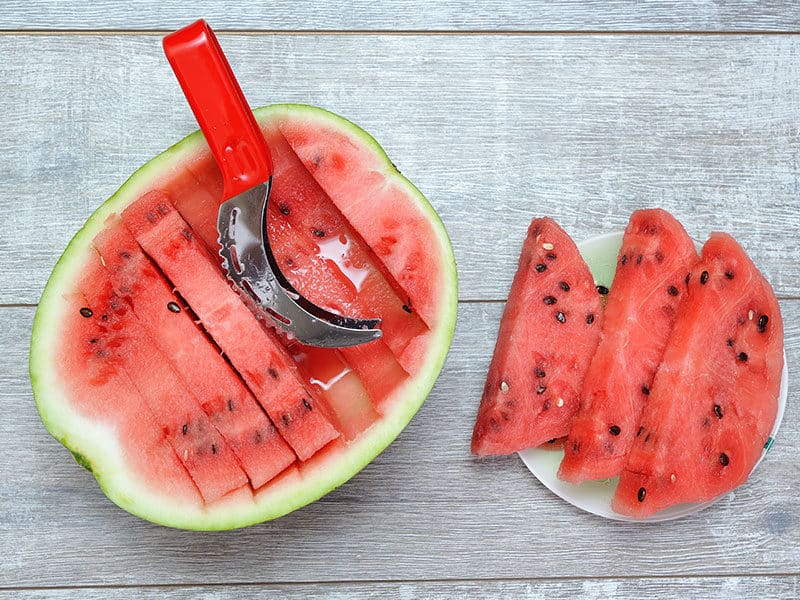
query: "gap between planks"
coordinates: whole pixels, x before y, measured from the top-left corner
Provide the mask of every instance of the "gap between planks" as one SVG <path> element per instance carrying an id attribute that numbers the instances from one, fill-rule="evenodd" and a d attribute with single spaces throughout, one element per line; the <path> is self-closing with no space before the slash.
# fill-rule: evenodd
<path id="1" fill-rule="evenodd" d="M 379 580 L 362 579 L 350 580 L 332 580 L 277 582 L 261 581 L 244 582 L 178 583 L 115 584 L 36 586 L 0 586 L 0 592 L 29 591 L 64 591 L 80 589 L 91 590 L 182 589 L 225 588 L 277 587 L 290 588 L 296 586 L 326 585 L 333 586 L 396 584 L 459 584 L 482 583 L 545 583 L 599 581 L 649 581 L 674 580 L 677 576 L 649 575 L 632 576 L 618 575 L 616 576 L 574 576 L 531 578 L 520 577 L 516 578 L 493 577 L 472 579 L 454 578 L 393 579 Z M 747 578 L 756 578 L 768 580 L 783 577 L 800 577 L 800 571 L 775 573 L 744 573 L 711 575 L 705 574 L 680 574 L 680 580 L 711 579 L 723 580 Z"/>
<path id="2" fill-rule="evenodd" d="M 759 36 L 800 36 L 800 30 L 786 31 L 764 29 L 718 31 L 696 30 L 542 30 L 398 30 L 366 29 L 340 30 L 313 30 L 309 29 L 289 30 L 279 30 L 227 29 L 214 29 L 218 35 L 265 36 L 399 36 L 504 36 L 557 37 L 566 36 L 573 37 L 584 36 L 607 37 L 632 36 L 673 36 L 690 37 L 695 36 L 714 37 Z M 15 29 L 6 30 L 0 29 L 0 36 L 164 36 L 174 31 L 169 29 L 147 29 L 137 30 L 115 29 Z"/>

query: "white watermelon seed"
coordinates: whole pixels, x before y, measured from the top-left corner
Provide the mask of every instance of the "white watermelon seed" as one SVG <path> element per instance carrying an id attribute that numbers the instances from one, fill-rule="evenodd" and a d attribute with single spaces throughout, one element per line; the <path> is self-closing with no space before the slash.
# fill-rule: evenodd
<path id="1" fill-rule="evenodd" d="M 673 472 L 670 477 L 672 483 L 675 483 L 677 479 L 676 475 Z"/>
<path id="2" fill-rule="evenodd" d="M 184 450 L 184 454 L 183 455 L 184 461 L 188 460 L 188 450 Z"/>
<path id="3" fill-rule="evenodd" d="M 749 310 L 748 315 L 749 320 L 753 320 L 754 316 L 754 312 L 751 308 L 751 310 Z"/>
<path id="4" fill-rule="evenodd" d="M 500 385 L 500 389 L 502 393 L 507 393 L 509 389 L 509 388 L 508 384 L 504 381 L 502 381 Z"/>
<path id="5" fill-rule="evenodd" d="M 563 398 L 559 398 L 556 403 L 558 407 L 563 407 L 564 403 L 564 402 Z"/>
<path id="6" fill-rule="evenodd" d="M 544 250 L 552 250 L 554 249 L 554 245 L 551 243 L 544 243 L 543 242 L 542 247 Z"/>

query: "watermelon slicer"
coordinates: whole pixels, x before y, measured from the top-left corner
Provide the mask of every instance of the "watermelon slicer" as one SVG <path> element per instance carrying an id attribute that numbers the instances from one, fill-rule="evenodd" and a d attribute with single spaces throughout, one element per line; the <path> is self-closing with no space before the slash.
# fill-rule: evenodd
<path id="1" fill-rule="evenodd" d="M 293 288 L 282 273 L 271 250 L 266 228 L 267 209 L 272 181 L 272 161 L 270 152 L 241 89 L 211 28 L 203 19 L 164 37 L 164 51 L 221 171 L 223 179 L 223 202 L 219 208 L 217 226 L 223 267 L 250 307 L 258 314 L 265 314 L 304 344 L 325 347 L 347 347 L 372 341 L 381 337 L 380 319 L 356 319 L 332 313 L 312 303 Z"/>

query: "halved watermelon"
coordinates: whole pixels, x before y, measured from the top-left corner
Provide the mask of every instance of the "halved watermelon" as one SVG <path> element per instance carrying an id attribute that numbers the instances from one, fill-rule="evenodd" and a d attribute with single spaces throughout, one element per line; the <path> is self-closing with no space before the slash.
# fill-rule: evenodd
<path id="1" fill-rule="evenodd" d="M 36 403 L 45 426 L 94 474 L 106 495 L 128 511 L 154 522 L 189 529 L 231 529 L 274 518 L 311 502 L 352 477 L 399 434 L 423 402 L 442 367 L 454 329 L 457 303 L 456 272 L 452 249 L 441 221 L 421 193 L 402 177 L 376 142 L 354 124 L 321 109 L 298 105 L 275 105 L 254 111 L 268 139 L 277 141 L 275 184 L 284 202 L 294 202 L 297 220 L 283 224 L 271 218 L 270 228 L 292 227 L 294 234 L 271 239 L 277 256 L 313 263 L 313 269 L 287 273 L 295 286 L 319 302 L 385 318 L 384 339 L 353 352 L 303 348 L 272 331 L 247 313 L 218 270 L 214 225 L 220 198 L 220 175 L 199 131 L 146 164 L 92 215 L 70 243 L 52 273 L 37 310 L 31 342 L 31 377 Z M 332 229 L 321 236 L 308 225 L 323 217 Z M 126 248 L 132 238 L 119 227 L 122 221 L 134 235 L 139 246 Z M 185 419 L 191 406 L 193 422 L 203 423 L 198 431 Z M 184 407 L 181 415 L 171 413 L 170 403 Z M 358 282 L 347 278 L 350 268 L 357 270 Z"/>
<path id="2" fill-rule="evenodd" d="M 578 408 L 581 382 L 599 341 L 602 316 L 602 304 L 589 269 L 571 238 L 551 218 L 533 219 L 529 228 L 501 322 L 472 438 L 472 452 L 479 455 L 507 454 L 535 446 L 568 433 L 570 424 Z"/>
<path id="3" fill-rule="evenodd" d="M 675 320 L 676 306 L 686 290 L 690 270 L 698 258 L 694 244 L 678 221 L 663 209 L 645 209 L 636 211 L 631 215 L 617 260 L 617 266 L 605 309 L 600 343 L 592 359 L 581 389 L 581 407 L 571 427 L 565 447 L 565 455 L 558 473 L 560 479 L 574 483 L 613 477 L 620 473 L 635 436 L 642 409 L 646 406 L 653 380 Z"/>
<path id="4" fill-rule="evenodd" d="M 653 384 L 648 402 L 612 502 L 615 512 L 643 518 L 675 504 L 710 500 L 731 490 L 745 481 L 761 455 L 775 422 L 783 363 L 783 327 L 779 306 L 773 290 L 744 251 L 730 235 L 716 233 L 703 246 L 701 260 L 691 272 L 687 293 L 679 305 L 675 325 Z"/>

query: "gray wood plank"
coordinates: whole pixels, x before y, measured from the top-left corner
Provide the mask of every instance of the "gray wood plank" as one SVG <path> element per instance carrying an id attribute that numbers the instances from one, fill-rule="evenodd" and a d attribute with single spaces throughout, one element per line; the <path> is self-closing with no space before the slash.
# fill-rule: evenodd
<path id="1" fill-rule="evenodd" d="M 795 490 L 800 473 L 795 451 L 800 445 L 800 391 L 792 386 L 783 426 L 770 454 L 745 486 L 696 516 L 650 526 L 612 522 L 583 513 L 554 496 L 533 478 L 515 456 L 478 461 L 469 454 L 470 433 L 503 306 L 499 303 L 462 303 L 459 323 L 448 363 L 426 404 L 394 444 L 353 480 L 314 504 L 274 522 L 228 533 L 191 533 L 155 526 L 128 515 L 105 499 L 90 475 L 73 462 L 68 452 L 47 434 L 34 409 L 27 379 L 27 343 L 33 312 L 31 308 L 0 308 L 0 350 L 5 367 L 0 373 L 0 441 L 3 447 L 0 482 L 0 587 L 257 583 L 299 582 L 515 579 L 597 577 L 789 575 L 791 580 L 776 580 L 776 590 L 795 589 L 800 559 L 800 501 Z M 800 366 L 800 301 L 783 301 L 782 308 L 786 325 L 786 349 L 791 374 Z M 732 580 L 715 580 L 723 592 Z"/>
<path id="2" fill-rule="evenodd" d="M 48 0 L 12 0 L 0 14 L 0 29 L 175 29 L 200 16 L 206 17 L 218 29 L 279 30 L 497 30 L 501 31 L 632 30 L 642 31 L 663 30 L 695 31 L 746 30 L 797 31 L 800 27 L 800 15 L 792 0 L 730 0 L 723 2 L 708 0 L 655 0 L 644 3 L 633 0 L 587 0 L 580 2 L 565 0 L 523 0 L 512 2 L 497 0 L 448 0 L 432 3 L 421 0 L 391 0 L 380 2 L 352 0 L 346 3 L 329 3 L 306 0 L 241 3 L 232 11 L 229 4 L 220 0 L 197 3 L 187 12 L 186 5 L 175 0 L 145 0 L 134 5 L 106 0 L 91 2 Z"/>
<path id="3" fill-rule="evenodd" d="M 519 598 L 527 600 L 552 600 L 581 598 L 585 600 L 635 600 L 650 597 L 666 600 L 729 600 L 733 598 L 747 598 L 768 597 L 775 600 L 796 600 L 800 591 L 800 576 L 779 576 L 775 577 L 713 577 L 691 578 L 546 580 L 508 581 L 462 581 L 367 583 L 337 583 L 211 587 L 205 586 L 130 588 L 80 588 L 76 589 L 0 591 L 0 600 L 72 600 L 103 600 L 113 598 L 135 598 L 139 600 L 176 600 L 182 598 L 209 600 L 280 598 L 287 600 L 302 600 L 320 597 L 343 600 L 360 600 L 370 598 L 424 598 L 428 600 L 449 600 L 455 598 L 468 598 L 478 600 L 498 600 L 510 598 Z"/>
<path id="4" fill-rule="evenodd" d="M 671 211 L 701 240 L 712 229 L 728 230 L 740 240 L 783 297 L 800 297 L 800 215 L 800 136 L 796 122 L 800 98 L 800 36 L 330 36 L 225 36 L 224 45 L 252 105 L 284 101 L 321 105 L 357 121 L 381 141 L 396 164 L 430 197 L 452 235 L 460 271 L 462 300 L 505 298 L 527 223 L 533 215 L 551 214 L 578 240 L 607 230 L 622 228 L 633 208 L 659 205 Z M 83 220 L 143 162 L 196 127 L 162 54 L 159 36 L 64 36 L 0 36 L 0 80 L 12 82 L 0 97 L 4 125 L 0 143 L 0 202 L 5 216 L 0 222 L 0 303 L 35 303 L 55 261 Z"/>

